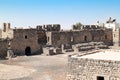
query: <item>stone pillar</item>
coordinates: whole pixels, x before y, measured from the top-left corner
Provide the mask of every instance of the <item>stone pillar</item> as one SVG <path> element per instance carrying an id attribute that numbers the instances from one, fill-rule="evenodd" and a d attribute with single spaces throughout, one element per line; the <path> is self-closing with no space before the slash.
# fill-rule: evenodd
<path id="1" fill-rule="evenodd" d="M 63 53 L 64 51 L 64 44 L 61 44 L 61 47 Z"/>
<path id="2" fill-rule="evenodd" d="M 7 58 L 10 59 L 15 56 L 14 55 L 14 54 L 11 48 L 11 43 L 9 39 L 8 41 L 8 45 L 7 54 Z"/>
<path id="3" fill-rule="evenodd" d="M 9 22 L 8 25 L 8 29 L 10 29 L 11 24 Z"/>
<path id="4" fill-rule="evenodd" d="M 116 48 L 120 46 L 120 29 L 116 29 L 115 31 L 113 28 L 113 46 Z"/>
<path id="5" fill-rule="evenodd" d="M 6 32 L 6 30 L 7 24 L 5 23 L 3 23 L 3 31 Z"/>

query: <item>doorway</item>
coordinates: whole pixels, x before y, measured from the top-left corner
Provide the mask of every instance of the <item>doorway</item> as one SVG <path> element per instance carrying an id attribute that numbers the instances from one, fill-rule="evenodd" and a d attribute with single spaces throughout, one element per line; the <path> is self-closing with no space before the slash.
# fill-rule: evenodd
<path id="1" fill-rule="evenodd" d="M 84 40 L 86 43 L 87 39 L 87 36 L 84 36 Z"/>
<path id="2" fill-rule="evenodd" d="M 26 47 L 25 50 L 25 55 L 29 56 L 30 54 L 31 56 L 31 48 L 30 47 Z"/>
<path id="3" fill-rule="evenodd" d="M 97 80 L 104 80 L 104 77 L 102 76 L 97 76 Z"/>

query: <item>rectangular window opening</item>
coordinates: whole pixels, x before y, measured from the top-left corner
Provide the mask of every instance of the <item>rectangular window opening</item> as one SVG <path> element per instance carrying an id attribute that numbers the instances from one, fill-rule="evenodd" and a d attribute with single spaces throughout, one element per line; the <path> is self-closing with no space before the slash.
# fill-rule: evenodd
<path id="1" fill-rule="evenodd" d="M 97 80 L 104 80 L 104 77 L 102 76 L 97 76 Z"/>

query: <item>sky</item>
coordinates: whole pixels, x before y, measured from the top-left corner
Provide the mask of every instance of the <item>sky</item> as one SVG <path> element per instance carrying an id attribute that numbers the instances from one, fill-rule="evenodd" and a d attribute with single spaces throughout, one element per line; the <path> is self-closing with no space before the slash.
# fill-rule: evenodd
<path id="1" fill-rule="evenodd" d="M 11 23 L 12 27 L 23 27 L 27 28 L 28 26 L 35 27 L 38 25 L 49 24 L 61 24 L 62 29 L 70 29 L 72 25 L 78 22 L 80 22 L 83 24 L 95 24 L 97 21 L 102 22 L 106 22 L 106 20 L 110 17 L 115 18 L 119 24 L 120 22 L 120 0 L 0 0 L 0 28 L 2 27 L 2 23 L 4 22 L 8 22 Z"/>

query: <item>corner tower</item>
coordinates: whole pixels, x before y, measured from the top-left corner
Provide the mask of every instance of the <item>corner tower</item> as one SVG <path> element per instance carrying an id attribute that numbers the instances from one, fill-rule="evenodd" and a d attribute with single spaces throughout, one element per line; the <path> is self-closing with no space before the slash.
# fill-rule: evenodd
<path id="1" fill-rule="evenodd" d="M 116 21 L 116 19 L 113 19 L 112 21 L 111 16 L 107 22 L 106 21 L 105 27 L 108 28 L 112 29 L 113 41 L 113 45 L 115 48 L 119 46 L 120 46 L 120 29 L 119 25 Z"/>

